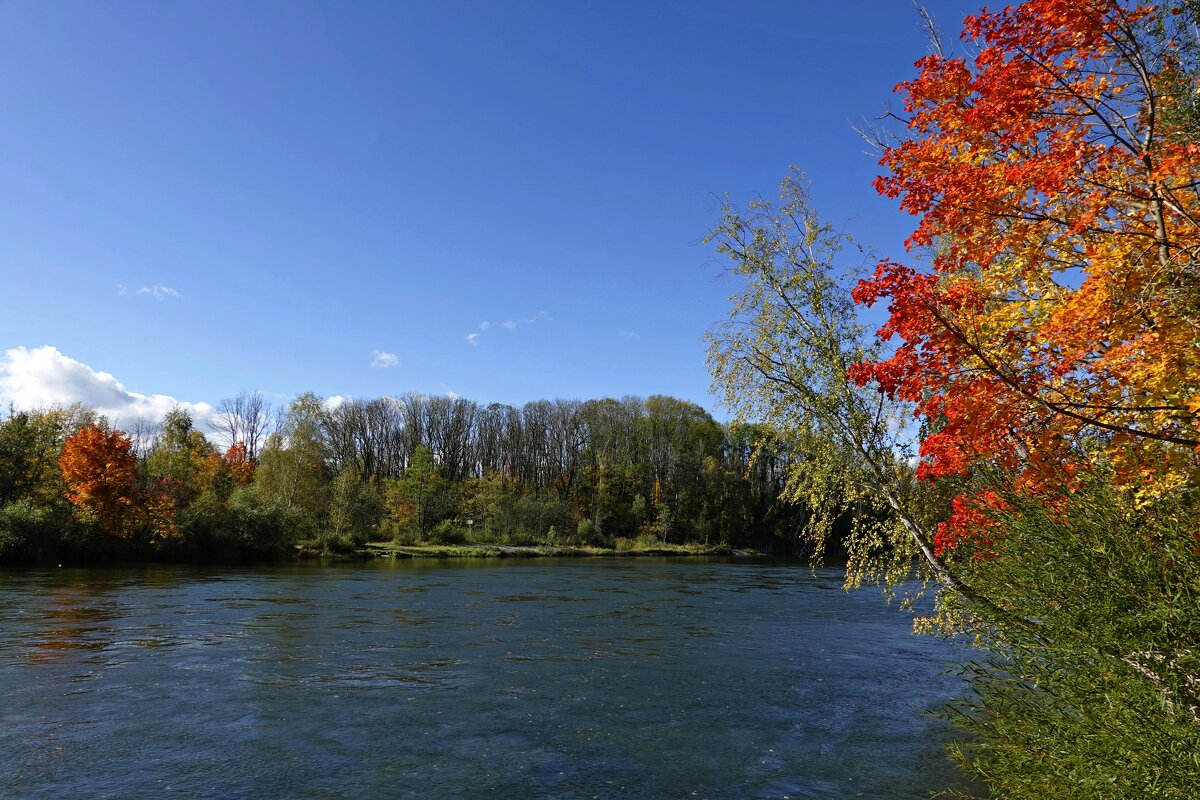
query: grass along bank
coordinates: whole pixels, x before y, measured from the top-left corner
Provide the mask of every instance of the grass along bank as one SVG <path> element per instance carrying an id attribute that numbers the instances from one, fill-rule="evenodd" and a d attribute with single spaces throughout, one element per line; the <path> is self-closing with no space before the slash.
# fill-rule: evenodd
<path id="1" fill-rule="evenodd" d="M 475 544 L 403 544 L 392 541 L 369 542 L 360 547 L 335 555 L 306 542 L 297 546 L 297 555 L 302 558 L 316 558 L 320 557 L 401 559 L 422 558 L 446 559 L 451 558 L 504 558 L 698 556 L 752 557 L 762 555 L 758 551 L 719 545 L 685 544 L 657 544 L 650 546 L 637 543 L 633 540 L 618 539 L 614 547 L 580 546 Z"/>

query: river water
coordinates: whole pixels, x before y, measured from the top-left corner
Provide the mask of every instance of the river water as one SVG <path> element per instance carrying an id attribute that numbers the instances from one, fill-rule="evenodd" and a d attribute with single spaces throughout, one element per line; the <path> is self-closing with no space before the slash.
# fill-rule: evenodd
<path id="1" fill-rule="evenodd" d="M 920 798 L 959 779 L 941 752 L 947 726 L 926 714 L 960 688 L 941 671 L 964 654 L 956 646 L 910 633 L 910 619 L 873 590 L 844 593 L 838 573 L 783 562 L 617 559 L 447 562 L 419 560 L 351 565 L 219 569 L 162 567 L 0 571 L 0 798 L 716 798 Z"/>

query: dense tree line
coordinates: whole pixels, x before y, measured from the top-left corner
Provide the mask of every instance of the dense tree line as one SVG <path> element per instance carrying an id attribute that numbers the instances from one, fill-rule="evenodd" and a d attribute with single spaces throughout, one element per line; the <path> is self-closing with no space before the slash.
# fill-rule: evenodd
<path id="1" fill-rule="evenodd" d="M 86 408 L 11 412 L 0 424 L 0 557 L 31 560 L 161 555 L 204 559 L 285 555 L 299 543 L 319 551 L 344 550 L 375 540 L 612 546 L 619 538 L 651 543 L 698 543 L 789 550 L 805 517 L 802 506 L 779 501 L 790 463 L 799 456 L 761 425 L 723 426 L 698 405 L 670 397 L 537 401 L 518 407 L 415 394 L 327 403 L 306 393 L 275 415 L 257 392 L 221 402 L 208 438 L 185 409 L 176 408 L 157 426 L 139 423 L 127 434 Z"/>

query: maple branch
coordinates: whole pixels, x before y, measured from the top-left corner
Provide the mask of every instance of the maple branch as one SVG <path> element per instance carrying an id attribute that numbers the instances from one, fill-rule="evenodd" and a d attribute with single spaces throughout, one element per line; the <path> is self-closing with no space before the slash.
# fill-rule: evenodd
<path id="1" fill-rule="evenodd" d="M 923 302 L 922 304 L 942 327 L 959 341 L 986 366 L 989 371 L 1011 388 L 1026 398 L 1042 405 L 1052 412 L 1113 432 L 1130 434 L 1138 437 L 1191 447 L 1200 446 L 1200 440 L 1190 439 L 1147 431 L 1123 425 L 1118 425 L 1083 415 L 1061 404 L 1048 400 L 1035 391 L 1028 389 L 1016 378 L 1009 375 L 987 355 L 985 351 L 952 322 L 932 303 Z"/>

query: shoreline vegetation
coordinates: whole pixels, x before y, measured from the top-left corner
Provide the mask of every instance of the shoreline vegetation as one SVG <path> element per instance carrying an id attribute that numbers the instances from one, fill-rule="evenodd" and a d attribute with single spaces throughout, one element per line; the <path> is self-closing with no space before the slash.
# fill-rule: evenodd
<path id="1" fill-rule="evenodd" d="M 359 548 L 332 556 L 336 560 L 475 559 L 581 558 L 693 557 L 720 557 L 757 558 L 767 556 L 755 550 L 717 545 L 664 545 L 640 546 L 634 543 L 618 543 L 616 547 L 535 545 L 444 544 L 399 544 L 390 541 L 366 543 Z M 317 559 L 332 558 L 329 554 L 318 549 L 298 545 L 296 557 L 302 559 Z"/>
<path id="2" fill-rule="evenodd" d="M 517 407 L 414 394 L 328 402 L 308 393 L 276 411 L 256 391 L 223 401 L 203 432 L 187 410 L 177 407 L 158 425 L 139 419 L 119 427 L 86 406 L 37 410 L 10 409 L 0 421 L 0 563 L 103 563 L 149 561 L 233 563 L 285 559 L 294 554 L 361 557 L 381 553 L 401 557 L 453 552 L 465 557 L 571 554 L 723 555 L 741 551 L 792 554 L 802 550 L 799 534 L 814 510 L 783 498 L 786 477 L 803 455 L 767 426 L 719 423 L 699 405 L 669 397 L 536 401 Z"/>

